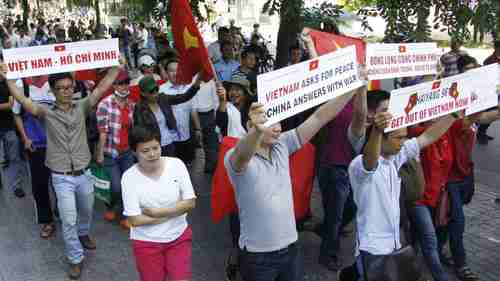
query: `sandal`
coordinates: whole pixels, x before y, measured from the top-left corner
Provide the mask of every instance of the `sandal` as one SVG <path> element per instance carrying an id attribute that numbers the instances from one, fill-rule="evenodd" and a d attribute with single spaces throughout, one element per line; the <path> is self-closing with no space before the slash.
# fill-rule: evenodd
<path id="1" fill-rule="evenodd" d="M 463 281 L 475 281 L 479 280 L 479 277 L 473 272 L 472 272 L 470 268 L 466 266 L 456 270 L 457 278 Z"/>
<path id="2" fill-rule="evenodd" d="M 50 238 L 54 234 L 55 230 L 55 226 L 52 224 L 45 224 L 41 226 L 40 236 L 41 238 L 46 239 Z"/>

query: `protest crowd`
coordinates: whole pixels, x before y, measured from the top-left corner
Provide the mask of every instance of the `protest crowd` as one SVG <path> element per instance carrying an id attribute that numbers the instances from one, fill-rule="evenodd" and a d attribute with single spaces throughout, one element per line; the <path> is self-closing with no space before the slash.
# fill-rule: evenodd
<path id="1" fill-rule="evenodd" d="M 233 207 L 223 212 L 222 217 L 228 216 L 233 247 L 226 259 L 225 275 L 228 281 L 302 281 L 304 273 L 298 231 L 312 231 L 322 238 L 318 263 L 329 270 L 338 272 L 339 280 L 422 280 L 416 266 L 426 266 L 435 281 L 453 280 L 445 267 L 450 267 L 458 279 L 466 281 L 480 280 L 480 275 L 468 266 L 464 245 L 465 219 L 463 206 L 474 199 L 474 165 L 471 154 L 476 141 L 486 145 L 491 138 L 486 133 L 489 125 L 500 118 L 499 106 L 468 115 L 460 111 L 388 132 L 393 117 L 389 110 L 390 92 L 370 87 L 364 65 L 359 65 L 359 87 L 275 124 L 267 124 L 265 105 L 258 102 L 257 76 L 270 70 L 268 50 L 263 46 L 258 24 L 247 38 L 236 26 L 218 28 L 218 40 L 206 46 L 210 68 L 199 67 L 193 77 L 179 70 L 186 62 L 179 47 L 158 31 L 122 18 L 120 28 L 108 30 L 78 21 L 42 20 L 23 28 L 18 19 L 4 18 L 0 31 L 3 50 L 112 38 L 118 38 L 121 56 L 118 65 L 108 68 L 89 69 L 12 79 L 7 78 L 9 69 L 2 56 L 0 79 L 0 158 L 3 192 L 13 192 L 21 201 L 29 197 L 22 186 L 23 178 L 29 175 L 41 239 L 52 239 L 57 231 L 62 232 L 70 279 L 80 279 L 86 251 L 99 250 L 92 232 L 95 198 L 106 203 L 104 219 L 109 222 L 119 221 L 119 226 L 129 233 L 137 269 L 141 281 L 191 280 L 192 232 L 187 219 L 189 212 L 196 208 L 196 193 L 189 173 L 198 148 L 203 152 L 204 172 L 212 176 L 212 190 L 225 189 L 231 195 L 220 204 Z M 402 88 L 462 74 L 480 67 L 481 63 L 461 50 L 461 41 L 455 38 L 451 43 L 451 50 L 440 57 L 440 71 L 436 74 L 402 78 Z M 307 228 L 304 223 L 313 216 L 310 209 L 297 215 L 297 195 L 309 206 L 311 189 L 299 196 L 294 192 L 299 185 L 312 185 L 316 178 L 321 193 L 324 215 L 323 223 Z M 304 32 L 289 50 L 289 66 L 318 57 L 313 40 Z M 342 236 L 353 231 L 356 238 L 355 263 L 348 267 L 339 254 Z M 500 41 L 496 41 L 494 52 L 482 65 L 500 63 Z M 95 178 L 109 182 L 109 192 L 98 192 Z M 424 263 L 414 260 L 420 254 Z"/>

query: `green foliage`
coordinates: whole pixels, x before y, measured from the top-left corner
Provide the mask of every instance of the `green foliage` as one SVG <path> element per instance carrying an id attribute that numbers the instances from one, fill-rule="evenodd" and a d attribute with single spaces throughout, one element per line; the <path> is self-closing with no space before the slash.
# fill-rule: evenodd
<path id="1" fill-rule="evenodd" d="M 322 27 L 328 31 L 334 30 L 337 26 L 347 24 L 338 18 L 343 14 L 343 6 L 333 4 L 328 2 L 324 2 L 320 4 L 313 7 L 307 8 L 301 13 L 304 21 L 304 25 L 312 28 L 321 29 Z"/>
<path id="2" fill-rule="evenodd" d="M 374 7 L 376 6 L 378 1 L 376 0 L 342 0 L 341 2 L 340 0 L 340 5 L 342 5 L 346 10 L 351 11 L 357 11 L 363 8 L 368 7 Z"/>

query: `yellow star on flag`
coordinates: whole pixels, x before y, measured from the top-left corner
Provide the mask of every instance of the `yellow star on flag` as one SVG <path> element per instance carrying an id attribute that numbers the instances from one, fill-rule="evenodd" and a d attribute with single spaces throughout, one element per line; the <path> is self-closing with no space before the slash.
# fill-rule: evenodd
<path id="1" fill-rule="evenodd" d="M 192 35 L 189 31 L 187 27 L 185 27 L 183 34 L 183 39 L 185 47 L 185 49 L 195 48 L 199 48 L 199 42 L 197 37 Z"/>

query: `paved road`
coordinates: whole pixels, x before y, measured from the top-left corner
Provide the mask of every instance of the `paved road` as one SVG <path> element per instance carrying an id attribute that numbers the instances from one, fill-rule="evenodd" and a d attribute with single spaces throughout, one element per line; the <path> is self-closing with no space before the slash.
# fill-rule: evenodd
<path id="1" fill-rule="evenodd" d="M 31 195 L 23 199 L 17 199 L 3 188 L 0 192 L 0 281 L 58 281 L 67 280 L 66 273 L 67 268 L 63 252 L 63 245 L 60 233 L 49 241 L 39 239 L 39 228 L 34 223 L 34 213 Z M 495 281 L 500 279 L 500 205 L 495 205 L 494 198 L 500 196 L 499 184 L 500 180 L 500 123 L 489 130 L 497 138 L 487 146 L 477 146 L 475 152 L 477 179 L 477 192 L 471 205 L 466 208 L 467 222 L 465 240 L 470 266 L 481 275 L 483 281 Z M 196 209 L 189 218 L 194 231 L 193 260 L 194 281 L 223 281 L 223 269 L 224 259 L 230 246 L 227 221 L 215 226 L 210 219 L 210 197 L 209 178 L 201 172 L 201 159 L 192 167 L 192 177 L 199 197 Z M 96 207 L 94 227 L 92 231 L 98 242 L 98 250 L 88 253 L 81 281 L 133 281 L 138 280 L 127 234 L 114 225 L 104 222 L 102 218 L 103 206 L 99 202 Z M 306 281 L 335 280 L 335 276 L 316 264 L 320 239 L 311 233 L 300 233 L 300 243 L 304 251 L 304 258 Z M 313 208 L 315 215 L 321 217 L 320 204 L 320 197 L 316 189 L 313 195 Z M 347 258 L 351 254 L 352 237 L 347 237 L 343 244 L 344 254 Z"/>

